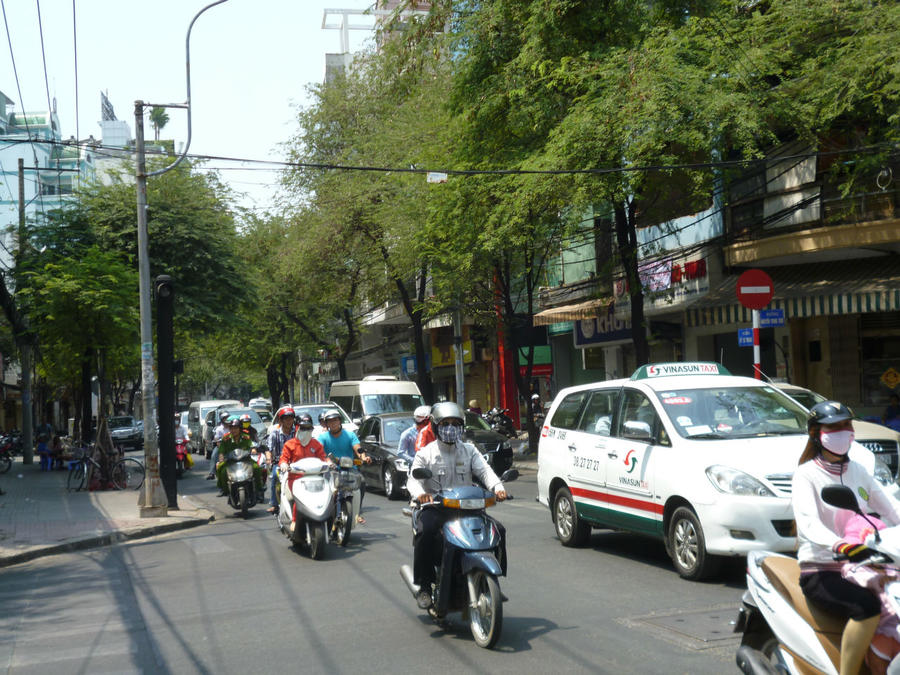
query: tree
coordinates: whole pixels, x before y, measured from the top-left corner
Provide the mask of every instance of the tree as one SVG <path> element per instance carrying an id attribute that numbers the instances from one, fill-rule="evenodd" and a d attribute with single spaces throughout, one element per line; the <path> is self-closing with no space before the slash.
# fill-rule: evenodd
<path id="1" fill-rule="evenodd" d="M 154 140 L 159 142 L 161 129 L 169 122 L 170 118 L 164 107 L 155 106 L 151 108 L 150 116 L 150 120 L 154 130 Z"/>

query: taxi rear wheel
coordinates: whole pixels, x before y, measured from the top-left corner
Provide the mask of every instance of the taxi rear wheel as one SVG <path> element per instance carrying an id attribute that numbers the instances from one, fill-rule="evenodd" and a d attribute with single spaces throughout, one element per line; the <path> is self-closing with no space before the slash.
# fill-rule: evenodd
<path id="1" fill-rule="evenodd" d="M 579 518 L 571 492 L 566 488 L 561 488 L 557 493 L 554 500 L 553 518 L 558 538 L 564 546 L 571 547 L 583 546 L 588 541 L 591 531 L 591 526 Z"/>
<path id="2" fill-rule="evenodd" d="M 720 565 L 721 558 L 708 553 L 705 546 L 705 540 L 700 522 L 693 510 L 683 505 L 675 511 L 670 522 L 667 537 L 667 547 L 675 567 L 680 576 L 689 580 L 699 580 L 707 577 L 716 572 Z"/>

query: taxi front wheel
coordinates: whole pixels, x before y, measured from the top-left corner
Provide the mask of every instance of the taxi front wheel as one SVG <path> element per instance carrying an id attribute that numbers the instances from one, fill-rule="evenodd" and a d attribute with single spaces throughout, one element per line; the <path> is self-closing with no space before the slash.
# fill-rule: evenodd
<path id="1" fill-rule="evenodd" d="M 707 577 L 715 573 L 721 564 L 721 557 L 710 555 L 706 550 L 703 532 L 699 520 L 693 510 L 686 506 L 682 506 L 675 510 L 669 525 L 667 539 L 667 548 L 676 569 L 680 576 L 689 580 L 699 580 Z"/>
<path id="2" fill-rule="evenodd" d="M 553 510 L 553 518 L 558 538 L 564 546 L 571 547 L 583 546 L 588 541 L 591 531 L 590 525 L 579 518 L 571 492 L 566 488 L 560 488 L 555 496 Z"/>

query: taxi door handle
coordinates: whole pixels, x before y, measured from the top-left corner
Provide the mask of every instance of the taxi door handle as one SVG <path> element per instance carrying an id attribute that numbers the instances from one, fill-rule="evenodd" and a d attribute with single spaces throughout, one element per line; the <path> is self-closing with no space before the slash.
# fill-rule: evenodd
<path id="1" fill-rule="evenodd" d="M 568 448 L 571 452 L 575 452 L 577 449 L 577 448 L 574 443 L 567 446 Z"/>
<path id="2" fill-rule="evenodd" d="M 612 459 L 616 459 L 618 458 L 618 454 L 613 450 L 608 453 L 607 454 L 608 457 Z"/>

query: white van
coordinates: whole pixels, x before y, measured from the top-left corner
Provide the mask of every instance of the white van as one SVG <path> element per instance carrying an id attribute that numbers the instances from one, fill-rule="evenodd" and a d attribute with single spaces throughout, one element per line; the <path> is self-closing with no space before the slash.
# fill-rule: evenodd
<path id="1" fill-rule="evenodd" d="M 413 412 L 417 406 L 426 404 L 417 385 L 414 381 L 399 380 L 393 376 L 367 376 L 358 381 L 340 381 L 331 383 L 329 399 L 348 412 L 352 421 L 357 425 L 368 416 L 381 413 L 402 412 Z"/>
<path id="2" fill-rule="evenodd" d="M 192 452 L 205 452 L 204 441 L 206 434 L 206 417 L 209 412 L 221 406 L 226 406 L 241 407 L 241 401 L 226 399 L 224 400 L 207 400 L 191 402 L 188 411 L 187 423 L 191 436 L 190 444 Z"/>
<path id="3" fill-rule="evenodd" d="M 797 543 L 791 500 L 791 479 L 807 439 L 807 410 L 770 383 L 732 375 L 717 363 L 673 363 L 642 365 L 629 379 L 610 380 L 560 390 L 542 427 L 538 458 L 538 501 L 549 508 L 558 538 L 564 546 L 585 545 L 593 527 L 620 529 L 661 538 L 680 576 L 698 580 L 713 573 L 723 556 L 738 556 L 754 550 L 794 551 Z M 890 469 L 859 443 L 852 444 L 850 457 L 864 465 L 892 495 L 897 493 Z"/>

